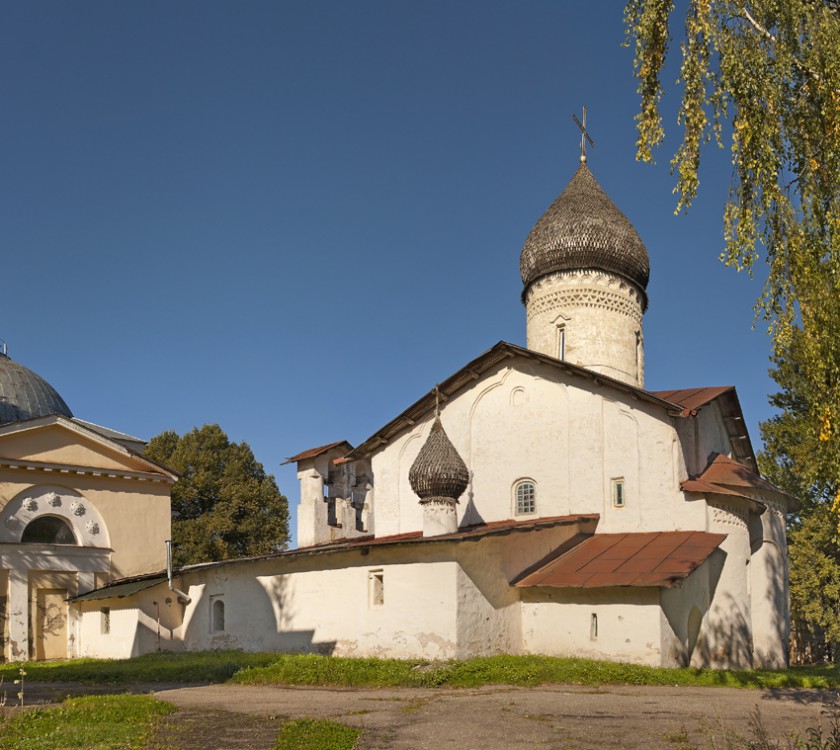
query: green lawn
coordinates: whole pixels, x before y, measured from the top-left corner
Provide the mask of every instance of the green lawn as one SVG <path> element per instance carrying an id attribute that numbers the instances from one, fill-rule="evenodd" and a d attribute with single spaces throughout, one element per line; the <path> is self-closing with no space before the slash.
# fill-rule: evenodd
<path id="1" fill-rule="evenodd" d="M 148 696 L 117 695 L 113 696 L 92 696 L 68 699 L 56 708 L 36 708 L 14 713 L 0 709 L 0 750 L 69 750 L 76 747 L 85 750 L 127 750 L 147 748 L 158 724 L 163 717 L 173 712 L 175 707 Z"/>
<path id="2" fill-rule="evenodd" d="M 294 654 L 249 654 L 233 651 L 190 653 L 160 653 L 124 660 L 98 660 L 90 659 L 26 663 L 27 681 L 62 681 L 92 684 L 135 685 L 139 683 L 205 682 L 216 683 L 230 680 L 236 683 L 374 687 L 430 687 L 434 686 L 465 687 L 493 684 L 524 685 L 530 686 L 549 683 L 592 685 L 615 684 L 655 685 L 718 686 L 750 688 L 788 687 L 840 689 L 840 668 L 833 666 L 798 667 L 780 671 L 751 670 L 735 671 L 655 668 L 591 660 L 534 656 L 498 656 L 466 660 L 429 663 L 422 660 L 360 659 Z M 0 665 L 0 676 L 8 687 L 18 676 L 19 664 Z"/>
<path id="3" fill-rule="evenodd" d="M 358 730 L 336 722 L 320 719 L 300 719 L 291 721 L 284 725 L 274 746 L 274 750 L 352 750 L 361 732 Z"/>

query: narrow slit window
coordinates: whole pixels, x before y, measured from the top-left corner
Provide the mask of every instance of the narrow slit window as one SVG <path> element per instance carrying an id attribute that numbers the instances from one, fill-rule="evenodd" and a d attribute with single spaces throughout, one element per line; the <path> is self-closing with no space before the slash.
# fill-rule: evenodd
<path id="1" fill-rule="evenodd" d="M 598 634 L 598 618 L 596 613 L 592 613 L 590 620 L 590 640 L 597 640 Z"/>
<path id="2" fill-rule="evenodd" d="M 225 632 L 225 604 L 223 598 L 219 596 L 211 597 L 211 632 Z"/>
<path id="3" fill-rule="evenodd" d="M 110 607 L 102 607 L 100 610 L 100 633 L 106 635 L 111 633 L 111 614 Z"/>
<path id="4" fill-rule="evenodd" d="M 381 570 L 373 570 L 369 572 L 369 601 L 371 607 L 380 607 L 384 605 L 384 572 Z"/>
<path id="5" fill-rule="evenodd" d="M 515 512 L 518 515 L 531 514 L 536 514 L 536 493 L 534 481 L 521 481 L 516 484 L 515 489 Z"/>
<path id="6" fill-rule="evenodd" d="M 565 360 L 566 338 L 566 329 L 565 325 L 559 325 L 557 328 L 557 358 L 560 360 Z"/>
<path id="7" fill-rule="evenodd" d="M 614 507 L 619 508 L 625 507 L 626 499 L 626 493 L 624 479 L 622 478 L 612 480 L 612 503 Z"/>

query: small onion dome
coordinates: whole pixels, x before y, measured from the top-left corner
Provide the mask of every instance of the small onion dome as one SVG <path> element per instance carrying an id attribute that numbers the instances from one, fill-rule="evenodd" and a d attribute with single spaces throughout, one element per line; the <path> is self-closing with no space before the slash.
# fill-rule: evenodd
<path id="1" fill-rule="evenodd" d="M 428 437 L 409 471 L 409 481 L 413 490 L 423 503 L 436 499 L 450 499 L 456 501 L 469 485 L 469 472 L 466 465 L 449 439 L 441 423 L 440 418 L 436 417 Z"/>
<path id="2" fill-rule="evenodd" d="M 35 373 L 10 358 L 4 353 L 0 352 L 0 424 L 11 423 L 56 414 L 72 418 L 72 413 L 65 402 L 52 386 Z"/>
<path id="3" fill-rule="evenodd" d="M 649 259 L 645 247 L 632 224 L 610 199 L 597 182 L 585 163 L 581 163 L 568 185 L 537 222 L 525 242 L 520 259 L 520 268 L 525 290 L 537 279 L 551 272 L 584 269 L 595 269 L 610 272 L 626 278 L 645 290 L 649 279 Z"/>

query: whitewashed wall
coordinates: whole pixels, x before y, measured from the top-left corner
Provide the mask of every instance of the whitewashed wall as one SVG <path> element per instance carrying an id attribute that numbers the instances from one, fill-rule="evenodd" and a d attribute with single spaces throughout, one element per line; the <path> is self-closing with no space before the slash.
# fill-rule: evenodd
<path id="1" fill-rule="evenodd" d="M 656 666 L 661 665 L 661 656 L 659 591 L 655 589 L 629 587 L 606 589 L 539 589 L 523 593 L 522 614 L 522 628 L 523 648 L 526 652 L 557 656 L 577 656 L 585 658 L 605 659 Z M 593 631 L 593 614 L 597 621 L 597 633 Z"/>
<path id="2" fill-rule="evenodd" d="M 535 361 L 514 360 L 512 365 L 500 365 L 450 400 L 442 408 L 442 424 L 472 473 L 470 485 L 461 499 L 458 511 L 462 525 L 516 518 L 526 520 L 535 516 L 516 516 L 513 487 L 519 479 L 530 479 L 536 484 L 538 517 L 597 512 L 603 517 L 598 532 L 686 529 L 705 529 L 704 509 L 685 501 L 678 483 L 688 475 L 672 420 L 662 408 Z M 422 529 L 422 511 L 408 481 L 408 471 L 426 439 L 433 416 L 380 449 L 372 458 L 377 535 L 388 535 Z M 623 509 L 612 506 L 611 479 L 625 480 L 626 504 Z"/>

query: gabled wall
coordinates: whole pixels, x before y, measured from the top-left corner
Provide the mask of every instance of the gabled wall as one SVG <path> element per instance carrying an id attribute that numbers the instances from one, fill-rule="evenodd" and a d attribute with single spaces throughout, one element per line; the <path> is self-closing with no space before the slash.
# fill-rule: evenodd
<path id="1" fill-rule="evenodd" d="M 533 516 L 515 516 L 514 486 L 522 478 L 535 482 L 537 496 L 537 516 L 547 517 L 577 513 L 599 513 L 603 517 L 598 531 L 704 529 L 705 520 L 702 508 L 686 503 L 678 483 L 687 476 L 673 421 L 663 408 L 623 392 L 533 360 L 512 359 L 488 372 L 442 405 L 442 425 L 471 472 L 470 485 L 460 500 L 458 515 L 461 526 L 513 518 L 527 519 Z M 430 416 L 376 451 L 371 459 L 377 536 L 402 533 L 422 529 L 421 509 L 408 481 L 408 472 L 427 436 L 434 416 Z M 613 508 L 611 482 L 622 478 L 625 486 L 625 508 Z"/>

